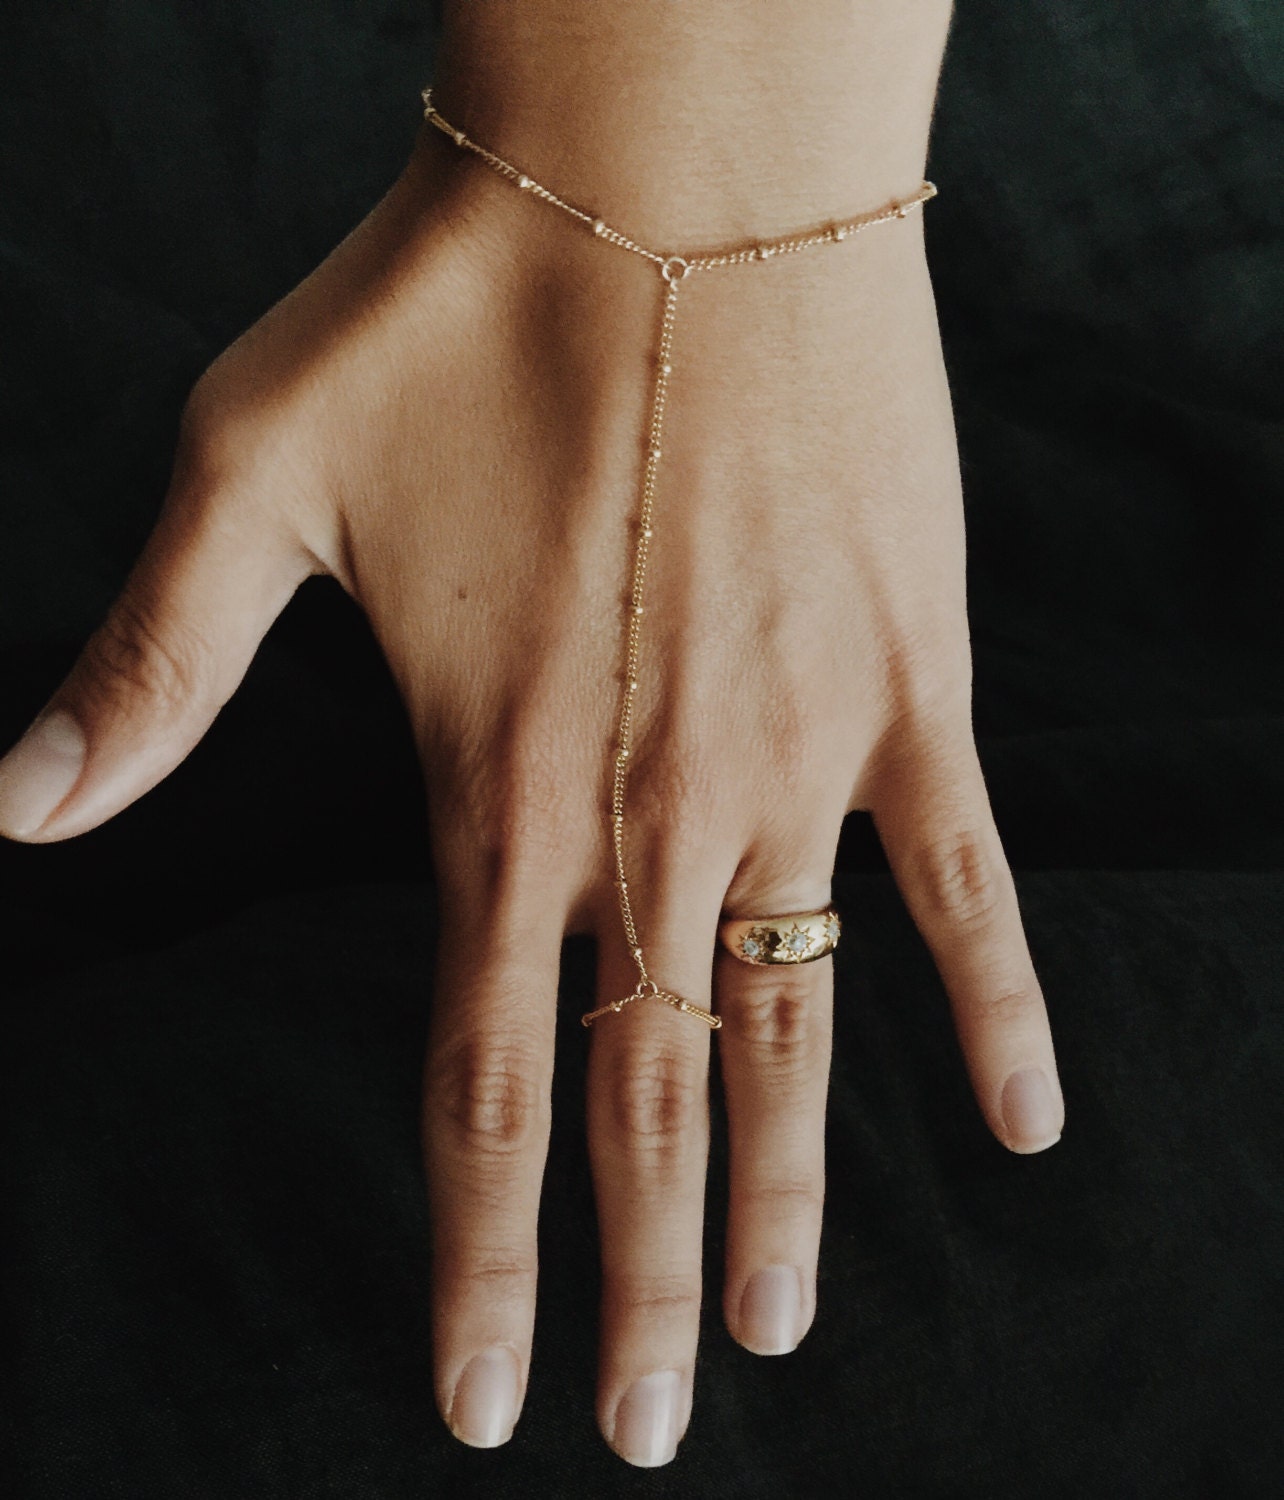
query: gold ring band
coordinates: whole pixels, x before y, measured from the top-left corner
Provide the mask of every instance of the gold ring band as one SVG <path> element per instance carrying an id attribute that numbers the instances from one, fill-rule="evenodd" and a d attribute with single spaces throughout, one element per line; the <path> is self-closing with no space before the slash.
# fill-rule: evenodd
<path id="1" fill-rule="evenodd" d="M 721 921 L 718 931 L 719 938 L 725 948 L 743 962 L 758 966 L 806 963 L 823 957 L 835 950 L 842 930 L 838 912 L 831 906 L 817 911 L 751 919 L 733 919 Z"/>

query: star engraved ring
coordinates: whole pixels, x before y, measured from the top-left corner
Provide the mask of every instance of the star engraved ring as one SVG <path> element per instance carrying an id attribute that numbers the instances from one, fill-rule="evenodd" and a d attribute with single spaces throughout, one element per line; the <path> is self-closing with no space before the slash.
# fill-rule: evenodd
<path id="1" fill-rule="evenodd" d="M 724 920 L 719 924 L 718 935 L 724 947 L 740 960 L 753 965 L 797 964 L 816 960 L 832 952 L 839 939 L 841 924 L 836 910 L 832 906 L 817 911 L 765 918 Z"/>

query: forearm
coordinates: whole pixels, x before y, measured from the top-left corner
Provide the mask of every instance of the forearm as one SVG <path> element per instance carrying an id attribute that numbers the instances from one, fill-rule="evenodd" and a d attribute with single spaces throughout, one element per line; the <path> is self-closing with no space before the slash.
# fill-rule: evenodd
<path id="1" fill-rule="evenodd" d="M 434 95 L 441 109 L 467 131 L 601 212 L 620 211 L 660 238 L 686 243 L 766 233 L 913 189 L 923 174 L 930 120 L 951 9 L 950 0 L 709 0 L 448 0 Z"/>

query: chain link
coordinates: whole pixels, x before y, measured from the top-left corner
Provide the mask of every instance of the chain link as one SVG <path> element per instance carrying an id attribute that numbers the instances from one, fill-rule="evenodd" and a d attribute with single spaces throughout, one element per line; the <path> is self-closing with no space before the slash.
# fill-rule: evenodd
<path id="1" fill-rule="evenodd" d="M 676 326 L 679 287 L 693 273 L 759 262 L 843 241 L 876 224 L 903 218 L 937 194 L 935 185 L 925 180 L 916 195 L 877 210 L 789 235 L 705 253 L 667 254 L 648 248 L 607 223 L 600 216 L 571 204 L 449 123 L 431 103 L 431 87 L 422 91 L 425 119 L 503 178 L 588 227 L 595 237 L 655 264 L 664 287 L 640 497 L 636 519 L 610 800 L 610 829 L 618 900 L 625 937 L 639 979 L 633 992 L 581 1017 L 586 1026 L 638 999 L 653 998 L 704 1021 L 711 1029 L 721 1028 L 721 1018 L 662 988 L 649 974 L 627 877 L 625 817 L 628 776 L 633 746 L 635 707 L 639 689 L 646 576 L 654 535 L 653 523 Z"/>

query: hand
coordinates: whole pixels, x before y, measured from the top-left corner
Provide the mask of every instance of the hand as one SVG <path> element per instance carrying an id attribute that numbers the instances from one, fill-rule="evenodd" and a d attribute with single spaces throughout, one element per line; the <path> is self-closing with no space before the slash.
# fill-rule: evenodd
<path id="1" fill-rule="evenodd" d="M 425 1092 L 425 1151 L 433 1209 L 435 1358 L 440 1409 L 459 1437 L 483 1445 L 507 1438 L 525 1389 L 534 1308 L 537 1199 L 547 1140 L 558 956 L 566 931 L 598 936 L 601 1003 L 633 987 L 612 881 L 605 812 L 629 546 L 659 291 L 650 267 L 607 249 L 427 138 L 387 199 L 318 271 L 217 361 L 192 394 L 165 512 L 121 599 L 32 733 L 0 767 L 0 827 L 36 842 L 73 836 L 110 817 L 179 764 L 232 692 L 267 627 L 306 575 L 332 573 L 365 609 L 398 682 L 423 756 L 440 893 L 441 937 Z M 714 950 L 717 919 L 825 905 L 840 822 L 848 809 L 871 809 L 902 893 L 940 968 L 983 1117 L 1013 1151 L 1040 1150 L 1060 1135 L 1062 1109 L 1048 1024 L 972 743 L 958 460 L 919 218 L 914 216 L 829 250 L 699 279 L 684 293 L 653 556 L 629 810 L 632 891 L 652 970 L 665 986 L 718 1011 L 733 1157 L 723 1311 L 734 1337 L 762 1354 L 792 1349 L 812 1321 L 823 1184 L 823 1119 L 830 1052 L 831 960 L 786 970 L 754 969 Z M 709 1031 L 664 1005 L 639 1002 L 593 1027 L 587 1115 L 605 1269 L 598 1422 L 621 1455 L 644 1465 L 669 1459 L 689 1419 L 699 1300 Z"/>

